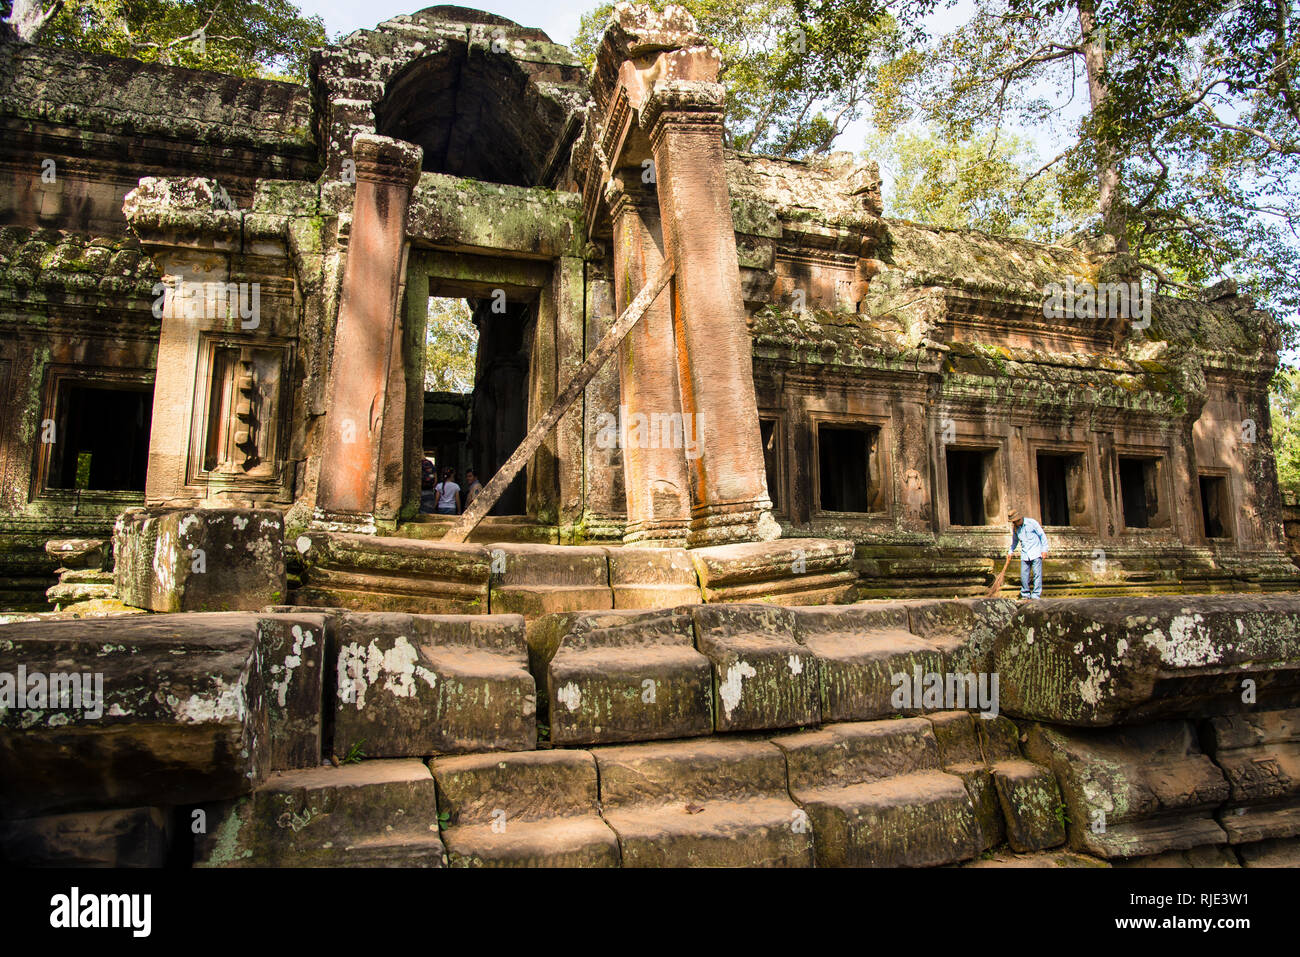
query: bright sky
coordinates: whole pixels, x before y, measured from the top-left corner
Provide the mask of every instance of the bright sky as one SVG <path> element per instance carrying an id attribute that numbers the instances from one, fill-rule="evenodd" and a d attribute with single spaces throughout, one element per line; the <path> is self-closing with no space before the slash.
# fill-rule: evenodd
<path id="1" fill-rule="evenodd" d="M 507 18 L 527 27 L 541 28 L 556 43 L 567 44 L 577 30 L 581 13 L 598 5 L 598 0 L 591 2 L 577 2 L 562 0 L 541 4 L 524 0 L 483 0 L 478 3 L 466 2 L 459 5 L 487 11 Z M 358 29 L 370 28 L 397 15 L 414 13 L 438 3 L 423 3 L 419 0 L 372 0 L 366 3 L 358 3 L 353 0 L 298 0 L 299 7 L 307 14 L 321 16 L 331 37 L 348 34 Z"/>

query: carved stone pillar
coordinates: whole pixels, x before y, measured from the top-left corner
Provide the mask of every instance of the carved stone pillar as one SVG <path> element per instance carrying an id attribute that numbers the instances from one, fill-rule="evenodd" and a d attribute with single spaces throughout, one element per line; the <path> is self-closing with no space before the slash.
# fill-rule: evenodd
<path id="1" fill-rule="evenodd" d="M 703 455 L 690 460 L 693 504 L 689 540 L 690 545 L 710 545 L 773 539 L 780 535 L 767 490 L 752 367 L 751 344 L 743 305 L 722 138 L 723 87 L 715 82 L 675 79 L 672 69 L 652 87 L 641 112 L 641 127 L 648 132 L 655 165 L 664 242 L 675 263 L 673 310 L 682 412 L 693 419 Z"/>
<path id="2" fill-rule="evenodd" d="M 381 462 L 383 442 L 385 415 L 403 415 L 405 395 L 392 396 L 394 352 L 400 368 L 400 309 L 404 267 L 406 216 L 411 189 L 418 180 L 422 156 L 420 147 L 384 137 L 362 134 L 355 138 L 353 153 L 356 165 L 356 192 L 334 344 L 329 401 L 316 503 L 316 520 L 363 527 L 373 526 L 377 498 L 385 481 L 401 481 L 400 455 L 391 462 Z"/>
<path id="3" fill-rule="evenodd" d="M 613 416 L 623 443 L 623 463 L 628 512 L 624 543 L 659 546 L 683 546 L 686 542 L 691 508 L 687 459 L 699 455 L 699 435 L 691 422 L 682 419 L 672 311 L 670 295 L 661 294 L 624 340 L 619 353 L 620 407 L 606 412 Z M 624 178 L 612 178 L 607 188 L 613 220 L 616 312 L 621 313 L 664 261 L 658 197 L 640 181 L 639 168 Z"/>

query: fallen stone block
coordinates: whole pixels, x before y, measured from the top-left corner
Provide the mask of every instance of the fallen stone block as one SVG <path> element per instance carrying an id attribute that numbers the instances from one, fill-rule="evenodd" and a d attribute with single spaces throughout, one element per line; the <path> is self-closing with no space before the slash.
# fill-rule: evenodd
<path id="1" fill-rule="evenodd" d="M 1300 836 L 1300 708 L 1211 718 L 1206 724 L 1210 753 L 1227 778 L 1230 788 L 1230 802 L 1220 811 L 1219 820 L 1232 843 L 1239 844 Z"/>
<path id="2" fill-rule="evenodd" d="M 268 766 L 268 728 L 257 614 L 211 613 L 18 623 L 0 626 L 0 817 L 27 817 L 75 810 L 157 804 L 173 805 L 228 798 L 247 792 L 259 782 Z M 17 694 L 27 684 L 25 700 Z"/>
<path id="3" fill-rule="evenodd" d="M 546 616 L 528 628 L 531 667 L 543 686 L 552 744 L 568 745 L 688 737 L 712 733 L 712 669 L 709 660 L 695 649 L 690 613 L 686 610 L 577 612 Z"/>
<path id="4" fill-rule="evenodd" d="M 158 612 L 253 610 L 285 600 L 286 574 L 283 556 L 283 514 L 275 509 L 196 509 L 132 508 L 118 517 L 114 533 L 116 591 L 124 603 Z"/>
<path id="5" fill-rule="evenodd" d="M 897 714 L 912 714 L 921 712 L 921 702 L 902 702 L 895 700 L 895 675 L 903 674 L 909 686 L 916 668 L 924 674 L 941 672 L 941 652 L 936 645 L 909 633 L 907 609 L 898 603 L 861 603 L 852 605 L 793 607 L 796 638 L 818 658 L 822 722 L 869 720 Z"/>
<path id="6" fill-rule="evenodd" d="M 358 748 L 368 757 L 407 757 L 459 752 L 533 749 L 536 745 L 536 689 L 528 670 L 523 618 L 515 615 L 430 616 L 355 612 L 338 617 L 333 749 L 340 759 Z"/>
<path id="7" fill-rule="evenodd" d="M 655 609 L 702 603 L 702 598 L 694 566 L 685 548 L 652 548 L 606 547 L 614 609 Z"/>
<path id="8" fill-rule="evenodd" d="M 813 833 L 806 813 L 792 802 L 786 788 L 785 759 L 780 749 L 768 742 L 712 739 L 596 749 L 603 817 L 618 835 L 625 867 L 809 867 L 813 865 Z"/>
<path id="9" fill-rule="evenodd" d="M 357 764 L 282 772 L 271 777 L 248 796 L 226 804 L 204 807 L 206 831 L 196 838 L 195 866 L 208 867 L 440 867 L 446 862 L 439 833 L 435 783 L 427 767 L 419 760 L 367 760 Z"/>
<path id="10" fill-rule="evenodd" d="M 784 728 L 819 724 L 821 713 L 818 664 L 817 657 L 795 639 L 793 614 L 787 609 L 775 606 L 753 604 L 749 605 L 704 605 L 692 609 L 697 648 L 713 664 L 714 726 L 717 732 Z"/>
<path id="11" fill-rule="evenodd" d="M 499 543 L 487 546 L 492 568 L 490 605 L 493 614 L 520 614 L 531 620 L 552 613 L 587 610 L 607 610 L 613 608 L 606 549 L 593 546 L 559 546 Z"/>
<path id="12" fill-rule="evenodd" d="M 1229 786 L 1220 769 L 1200 750 L 1194 730 L 1189 723 L 1172 721 L 1105 731 L 1056 728 L 1036 723 L 1027 727 L 1026 753 L 1034 763 L 1051 767 L 1059 785 L 1066 808 L 1070 846 L 1075 850 L 1111 859 L 1140 857 L 1227 842 L 1227 835 L 1214 818 L 1215 810 L 1228 798 Z"/>
<path id="13" fill-rule="evenodd" d="M 968 792 L 959 777 L 941 770 L 938 746 L 929 721 L 923 718 L 829 725 L 821 729 L 772 739 L 786 754 L 790 792 L 812 821 L 817 866 L 922 867 L 955 863 L 975 857 L 981 850 L 981 833 Z"/>
<path id="14" fill-rule="evenodd" d="M 490 556 L 481 545 L 449 544 L 411 539 L 344 533 L 311 533 L 300 536 L 293 544 L 303 558 L 306 568 L 305 583 L 290 596 L 294 604 L 344 608 L 353 610 L 435 614 L 487 614 L 489 601 Z"/>
<path id="15" fill-rule="evenodd" d="M 1144 722 L 1164 718 L 1194 718 L 1300 705 L 1300 598 L 1268 595 L 1213 596 L 1043 600 L 1023 607 L 999 635 L 994 648 L 995 667 L 1001 678 L 1002 710 L 1015 716 L 1074 726 L 1103 726 Z M 1243 695 L 1248 692 L 1255 696 L 1248 705 Z"/>
<path id="16" fill-rule="evenodd" d="M 439 789 L 439 805 L 444 816 L 443 838 L 452 867 L 496 866 L 613 867 L 621 863 L 616 835 L 599 815 L 596 762 L 590 752 L 554 750 L 511 754 L 477 755 L 434 759 L 430 764 Z"/>
<path id="17" fill-rule="evenodd" d="M 155 807 L 74 813 L 0 822 L 0 859 L 12 866 L 29 867 L 97 867 L 158 868 L 166 864 L 169 842 L 169 822 L 165 811 Z"/>
<path id="18" fill-rule="evenodd" d="M 51 539 L 46 542 L 44 548 L 46 554 L 54 558 L 63 569 L 79 569 L 99 571 L 106 566 L 111 550 L 111 540 L 95 538 L 73 538 L 71 539 Z"/>
<path id="19" fill-rule="evenodd" d="M 813 539 L 781 539 L 776 541 L 739 543 L 690 549 L 688 553 L 694 565 L 705 601 L 710 603 L 729 602 L 761 602 L 782 605 L 815 605 L 849 601 L 858 579 L 852 565 L 854 546 L 852 541 Z"/>

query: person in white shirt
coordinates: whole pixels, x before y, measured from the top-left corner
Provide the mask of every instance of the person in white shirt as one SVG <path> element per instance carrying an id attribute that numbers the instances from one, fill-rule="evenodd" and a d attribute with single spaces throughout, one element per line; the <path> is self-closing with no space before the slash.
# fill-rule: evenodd
<path id="1" fill-rule="evenodd" d="M 435 488 L 436 514 L 459 515 L 461 487 L 453 481 L 453 471 L 447 467 L 442 474 L 442 479 Z"/>
<path id="2" fill-rule="evenodd" d="M 1008 511 L 1008 519 L 1012 526 L 1011 539 L 1007 557 L 1011 557 L 1019 546 L 1021 556 L 1021 582 L 1020 601 L 1040 598 L 1042 589 L 1042 556 L 1048 552 L 1048 540 L 1040 523 L 1033 519 L 1024 517 L 1018 509 L 1013 508 Z"/>

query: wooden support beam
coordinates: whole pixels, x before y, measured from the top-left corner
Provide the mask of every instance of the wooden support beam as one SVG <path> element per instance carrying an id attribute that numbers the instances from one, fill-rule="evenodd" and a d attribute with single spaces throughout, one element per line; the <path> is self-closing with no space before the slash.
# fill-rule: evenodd
<path id="1" fill-rule="evenodd" d="M 665 260 L 658 272 L 654 274 L 585 360 L 572 379 L 549 408 L 533 426 L 518 447 L 441 540 L 445 543 L 464 543 L 474 529 L 496 503 L 513 479 L 540 447 L 544 439 L 574 403 L 595 375 L 618 348 L 623 340 L 671 279 L 673 272 L 671 260 Z"/>

